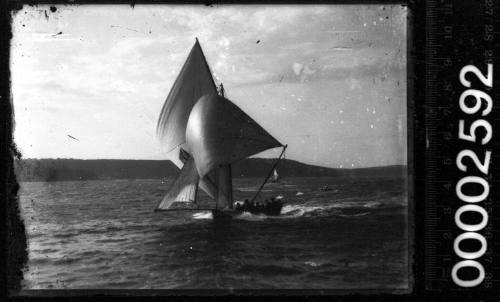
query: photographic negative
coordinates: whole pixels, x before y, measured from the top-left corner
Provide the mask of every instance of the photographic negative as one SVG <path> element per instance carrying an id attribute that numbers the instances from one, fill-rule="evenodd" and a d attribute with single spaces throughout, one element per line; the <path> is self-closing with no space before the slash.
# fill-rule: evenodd
<path id="1" fill-rule="evenodd" d="M 299 289 L 362 292 L 407 292 L 411 290 L 409 209 L 407 127 L 407 6 L 395 4 L 322 5 L 90 5 L 24 6 L 13 14 L 11 53 L 12 92 L 15 117 L 14 140 L 23 157 L 15 162 L 17 178 L 20 184 L 19 204 L 26 229 L 28 253 L 22 289 L 83 289 L 292 290 Z"/>

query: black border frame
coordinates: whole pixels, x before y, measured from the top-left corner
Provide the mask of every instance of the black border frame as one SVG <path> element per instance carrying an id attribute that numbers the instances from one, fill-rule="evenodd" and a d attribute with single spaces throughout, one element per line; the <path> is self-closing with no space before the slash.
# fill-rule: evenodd
<path id="1" fill-rule="evenodd" d="M 417 188 L 423 188 L 425 167 L 423 163 L 424 139 L 425 130 L 422 124 L 425 117 L 424 109 L 417 100 L 425 99 L 424 87 L 425 69 L 425 56 L 424 52 L 425 38 L 425 2 L 416 0 L 400 1 L 370 1 L 366 0 L 350 1 L 329 1 L 325 0 L 313 1 L 233 1 L 158 1 L 86 0 L 24 1 L 8 0 L 0 5 L 0 49 L 1 53 L 0 82 L 0 122 L 3 130 L 0 147 L 2 159 L 0 163 L 2 186 L 1 194 L 3 202 L 0 213 L 4 223 L 0 231 L 2 242 L 7 244 L 2 251 L 4 255 L 0 264 L 0 271 L 5 273 L 0 276 L 2 287 L 1 296 L 9 299 L 19 299 L 50 298 L 59 299 L 63 298 L 80 299 L 124 298 L 129 299 L 157 298 L 162 294 L 178 296 L 191 295 L 238 295 L 242 294 L 265 295 L 303 296 L 334 295 L 339 299 L 398 300 L 414 299 L 424 293 L 423 274 L 423 209 L 424 193 Z M 207 5 L 230 4 L 400 4 L 408 5 L 407 39 L 407 78 L 408 192 L 408 224 L 410 288 L 408 292 L 401 292 L 397 294 L 383 293 L 379 290 L 364 290 L 360 291 L 342 290 L 287 290 L 283 291 L 269 290 L 238 290 L 231 292 L 224 290 L 33 290 L 23 291 L 21 295 L 12 293 L 19 289 L 18 285 L 20 268 L 10 260 L 16 255 L 19 263 L 27 259 L 26 244 L 24 228 L 20 218 L 16 200 L 18 187 L 13 170 L 13 158 L 19 156 L 12 138 L 13 115 L 12 100 L 10 93 L 10 82 L 9 59 L 11 31 L 11 13 L 21 8 L 25 4 L 29 5 L 48 4 L 60 5 L 67 4 L 127 4 L 133 6 L 137 4 L 198 4 Z M 13 240 L 11 234 L 16 234 Z"/>

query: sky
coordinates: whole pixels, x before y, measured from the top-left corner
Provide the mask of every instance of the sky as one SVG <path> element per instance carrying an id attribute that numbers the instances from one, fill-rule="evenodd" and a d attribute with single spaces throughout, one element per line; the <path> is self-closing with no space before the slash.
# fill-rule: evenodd
<path id="1" fill-rule="evenodd" d="M 400 5 L 219 5 L 210 6 L 178 5 L 114 5 L 57 5 L 52 11 L 48 5 L 24 6 L 13 17 L 13 38 L 11 42 L 11 82 L 15 115 L 14 137 L 18 148 L 24 158 L 139 159 L 165 159 L 166 155 L 156 136 L 156 123 L 166 97 L 197 36 L 217 84 L 223 82 L 226 97 L 242 109 L 283 144 L 288 144 L 286 158 L 328 167 L 351 168 L 403 164 L 407 162 L 406 64 L 407 7 Z M 256 157 L 278 157 L 280 148 L 259 153 Z"/>

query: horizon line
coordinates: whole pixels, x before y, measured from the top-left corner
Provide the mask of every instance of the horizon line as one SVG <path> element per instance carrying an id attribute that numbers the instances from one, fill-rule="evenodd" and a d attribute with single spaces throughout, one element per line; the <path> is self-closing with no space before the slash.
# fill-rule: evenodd
<path id="1" fill-rule="evenodd" d="M 130 159 L 108 158 L 95 158 L 90 159 L 74 158 L 15 158 L 15 160 L 82 160 L 86 161 L 87 160 L 91 161 L 92 160 L 96 161 L 101 160 L 106 160 L 127 161 L 168 161 L 173 162 L 169 159 Z M 315 164 L 310 164 L 302 162 L 297 160 L 291 159 L 281 159 L 284 160 L 294 161 L 296 162 L 311 166 L 316 166 L 331 169 L 347 169 L 352 170 L 354 169 L 373 168 L 389 167 L 396 166 L 407 167 L 408 165 L 407 163 L 403 164 L 392 164 L 372 166 L 345 167 L 331 167 Z M 246 158 L 247 159 L 261 159 L 268 160 L 277 159 L 277 157 L 273 158 L 256 157 Z"/>

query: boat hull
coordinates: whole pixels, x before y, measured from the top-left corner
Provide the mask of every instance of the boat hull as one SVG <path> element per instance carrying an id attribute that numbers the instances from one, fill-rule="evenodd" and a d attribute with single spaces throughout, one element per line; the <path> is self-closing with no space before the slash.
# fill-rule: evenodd
<path id="1" fill-rule="evenodd" d="M 222 210 L 212 210 L 213 221 L 222 223 L 226 222 L 230 222 L 233 218 L 235 216 L 239 215 L 240 213 L 234 210 L 228 209 L 226 209 Z"/>
<path id="2" fill-rule="evenodd" d="M 234 209 L 212 210 L 213 221 L 224 223 L 225 222 L 230 222 L 234 217 L 239 215 L 244 212 L 248 212 L 252 214 L 258 215 L 277 216 L 281 214 L 281 210 L 283 206 L 283 203 L 279 201 L 275 202 L 275 203 L 262 206 L 246 205 L 239 205 Z"/>
<path id="3" fill-rule="evenodd" d="M 235 211 L 240 213 L 244 212 L 248 212 L 252 214 L 263 214 L 269 216 L 276 216 L 280 215 L 282 207 L 283 207 L 283 202 L 279 201 L 275 201 L 275 202 L 269 204 L 263 205 L 255 205 L 249 204 L 245 205 L 240 205 L 235 208 Z"/>

